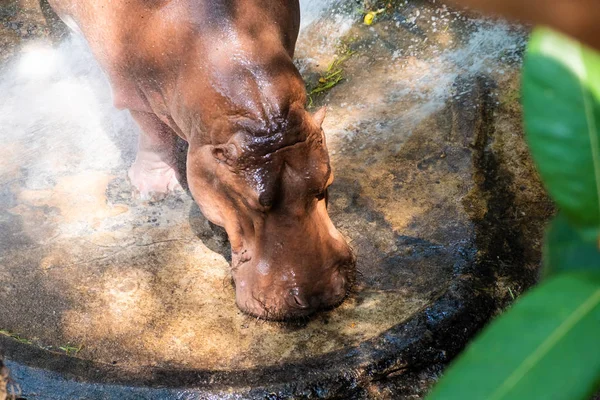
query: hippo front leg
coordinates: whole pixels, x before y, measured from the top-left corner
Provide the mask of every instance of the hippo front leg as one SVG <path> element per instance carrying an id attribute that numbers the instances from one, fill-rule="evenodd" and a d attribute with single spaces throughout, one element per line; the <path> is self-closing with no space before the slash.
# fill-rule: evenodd
<path id="1" fill-rule="evenodd" d="M 129 169 L 128 176 L 133 186 L 142 199 L 155 199 L 163 197 L 168 193 L 181 188 L 179 174 L 177 169 L 176 154 L 175 150 L 177 137 L 173 130 L 161 121 L 155 114 L 131 110 L 131 114 L 140 127 L 139 145 L 136 160 Z"/>

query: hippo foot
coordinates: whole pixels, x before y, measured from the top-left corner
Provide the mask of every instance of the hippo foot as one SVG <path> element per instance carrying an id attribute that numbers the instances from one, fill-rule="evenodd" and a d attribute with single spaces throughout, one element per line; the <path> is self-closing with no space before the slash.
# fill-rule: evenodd
<path id="1" fill-rule="evenodd" d="M 175 168 L 168 164 L 163 162 L 148 162 L 137 159 L 128 171 L 128 177 L 134 189 L 133 196 L 142 200 L 158 201 L 165 198 L 171 192 L 182 190 L 179 173 Z"/>

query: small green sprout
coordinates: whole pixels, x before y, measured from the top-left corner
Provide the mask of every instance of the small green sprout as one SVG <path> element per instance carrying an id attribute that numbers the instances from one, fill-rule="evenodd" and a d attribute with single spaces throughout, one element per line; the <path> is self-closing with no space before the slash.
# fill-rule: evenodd
<path id="1" fill-rule="evenodd" d="M 513 292 L 509 286 L 508 289 L 508 290 L 511 297 L 513 301 L 516 299 L 516 298 Z"/>
<path id="2" fill-rule="evenodd" d="M 32 341 L 28 339 L 24 338 L 19 335 L 3 329 L 0 329 L 0 335 L 2 335 L 13 339 L 21 343 L 26 344 L 32 344 Z"/>
<path id="3" fill-rule="evenodd" d="M 67 356 L 77 356 L 79 352 L 83 349 L 83 345 L 78 346 L 80 347 L 76 347 L 69 345 L 65 345 L 67 346 L 63 346 L 59 347 L 59 349 L 65 352 Z"/>
<path id="4" fill-rule="evenodd" d="M 313 103 L 313 95 L 317 95 L 326 92 L 340 83 L 346 77 L 344 76 L 343 63 L 346 61 L 356 53 L 356 51 L 351 50 L 347 43 L 342 42 L 338 50 L 338 54 L 334 60 L 330 63 L 325 71 L 321 75 L 316 86 L 308 91 L 309 101 L 309 108 Z"/>

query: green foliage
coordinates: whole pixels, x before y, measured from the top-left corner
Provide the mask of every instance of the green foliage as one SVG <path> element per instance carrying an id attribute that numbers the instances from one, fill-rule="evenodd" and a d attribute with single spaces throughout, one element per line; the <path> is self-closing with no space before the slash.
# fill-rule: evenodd
<path id="1" fill-rule="evenodd" d="M 511 309 L 486 328 L 450 368 L 428 399 L 495 400 L 528 400 L 532 399 L 587 400 L 600 386 L 600 87 L 600 55 L 565 36 L 547 29 L 536 29 L 532 35 L 524 68 L 522 94 L 527 140 L 545 185 L 561 210 L 548 229 L 545 240 L 543 277 L 548 279 L 518 301 Z"/>
<path id="2" fill-rule="evenodd" d="M 544 265 L 543 274 L 545 278 L 564 271 L 575 270 L 600 270 L 600 258 L 598 254 L 598 243 L 594 241 L 585 241 L 580 233 L 574 228 L 563 214 L 559 214 L 551 223 L 547 232 L 544 247 Z"/>
<path id="3" fill-rule="evenodd" d="M 546 399 L 584 399 L 591 394 L 600 376 L 600 347 L 598 343 L 600 336 L 600 273 L 580 273 L 567 274 L 550 280 L 525 296 L 508 312 L 502 316 L 469 347 L 432 393 L 428 400 L 475 399 L 481 400 Z"/>
<path id="4" fill-rule="evenodd" d="M 548 190 L 568 219 L 582 228 L 591 239 L 597 240 L 600 221 L 600 55 L 578 43 L 562 35 L 546 29 L 539 29 L 534 32 L 531 38 L 523 75 L 523 104 L 525 115 L 525 125 L 530 149 Z"/>

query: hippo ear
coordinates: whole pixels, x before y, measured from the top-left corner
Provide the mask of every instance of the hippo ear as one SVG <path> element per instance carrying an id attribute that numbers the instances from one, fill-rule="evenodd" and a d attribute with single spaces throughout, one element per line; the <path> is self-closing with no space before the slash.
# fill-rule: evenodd
<path id="1" fill-rule="evenodd" d="M 327 108 L 325 107 L 321 107 L 313 116 L 313 118 L 316 124 L 320 127 L 321 127 L 326 116 L 327 110 Z"/>
<path id="2" fill-rule="evenodd" d="M 234 164 L 238 157 L 237 147 L 230 143 L 225 144 L 213 146 L 211 150 L 214 157 L 220 162 L 225 163 L 230 166 Z"/>

